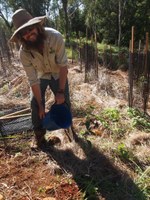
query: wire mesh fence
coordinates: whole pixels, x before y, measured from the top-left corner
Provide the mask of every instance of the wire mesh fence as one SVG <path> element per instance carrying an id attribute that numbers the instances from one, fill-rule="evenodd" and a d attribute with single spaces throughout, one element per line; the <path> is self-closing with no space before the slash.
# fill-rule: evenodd
<path id="1" fill-rule="evenodd" d="M 124 48 L 116 49 L 110 45 L 105 45 L 101 50 L 97 48 L 98 44 L 90 43 L 81 43 L 81 42 L 77 44 L 72 47 L 72 58 L 79 62 L 80 66 L 80 70 L 83 71 L 84 69 L 85 77 L 85 82 L 89 82 L 92 80 L 98 80 L 98 72 L 102 66 L 110 70 L 120 70 L 128 72 L 129 87 L 128 96 L 128 101 L 129 107 L 134 107 L 140 109 L 146 113 L 148 108 L 150 85 L 149 81 L 150 79 L 150 54 L 148 46 L 146 50 L 147 42 L 146 38 L 145 41 L 141 42 L 142 41 L 136 42 L 135 41 L 133 53 L 130 48 Z"/>
<path id="2" fill-rule="evenodd" d="M 1 136 L 4 136 L 2 137 L 12 134 L 24 132 L 31 131 L 33 130 L 32 124 L 31 117 L 27 116 L 28 117 L 20 117 L 16 119 L 10 120 L 0 120 L 0 130 Z"/>

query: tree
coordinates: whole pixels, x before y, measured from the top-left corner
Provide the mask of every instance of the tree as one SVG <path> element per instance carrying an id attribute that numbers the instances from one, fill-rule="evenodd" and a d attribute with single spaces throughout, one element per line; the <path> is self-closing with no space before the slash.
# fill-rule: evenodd
<path id="1" fill-rule="evenodd" d="M 29 0 L 6 0 L 7 5 L 14 11 L 20 8 L 24 8 L 34 16 L 40 16 L 45 15 L 49 8 L 49 5 L 50 1 L 48 0 L 30 0 L 30 3 Z"/>
<path id="2" fill-rule="evenodd" d="M 10 29 L 12 26 L 10 22 L 9 21 L 9 15 L 11 11 L 11 10 L 7 4 L 5 0 L 1 0 L 0 7 L 0 17 L 4 22 L 8 29 Z"/>
<path id="3" fill-rule="evenodd" d="M 77 38 L 81 30 L 85 36 L 86 32 L 85 29 L 88 28 L 88 37 L 90 38 L 93 34 L 97 33 L 97 38 L 99 42 L 105 42 L 111 44 L 115 44 L 119 46 L 128 46 L 131 35 L 131 27 L 135 26 L 137 40 L 145 38 L 145 32 L 150 32 L 150 14 L 150 0 L 116 0 L 118 1 L 110 0 L 93 0 L 95 1 L 87 0 L 24 0 L 1 0 L 0 6 L 4 9 L 4 13 L 0 8 L 0 16 L 4 21 L 8 28 L 10 25 L 7 15 L 10 13 L 10 10 L 14 11 L 21 7 L 26 9 L 34 16 L 38 16 L 48 14 L 50 17 L 51 26 L 59 30 L 60 32 L 65 33 L 66 41 L 68 42 L 72 32 L 76 33 Z"/>
<path id="4" fill-rule="evenodd" d="M 0 9 L 0 16 L 4 21 L 6 25 L 9 29 L 12 27 L 11 25 L 4 15 Z"/>
<path id="5" fill-rule="evenodd" d="M 68 11 L 68 0 L 62 0 L 63 7 L 65 19 L 65 28 L 66 42 L 69 43 L 69 27 L 68 14 L 67 9 Z"/>
<path id="6" fill-rule="evenodd" d="M 124 10 L 127 2 L 127 0 L 118 0 L 118 47 L 120 47 L 122 32 L 122 18 L 124 14 Z"/>

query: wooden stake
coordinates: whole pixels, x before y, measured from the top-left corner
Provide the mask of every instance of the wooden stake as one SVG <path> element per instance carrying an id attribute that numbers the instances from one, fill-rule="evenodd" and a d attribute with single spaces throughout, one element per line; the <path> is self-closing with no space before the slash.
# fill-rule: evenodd
<path id="1" fill-rule="evenodd" d="M 0 118 L 0 120 L 11 119 L 19 118 L 20 117 L 31 116 L 31 113 L 27 113 L 25 114 L 16 115 L 10 116 L 4 116 Z"/>
<path id="2" fill-rule="evenodd" d="M 5 115 L 1 117 L 0 118 L 1 119 L 5 118 L 16 115 L 29 111 L 30 111 L 30 108 L 28 108 L 18 111 Z"/>
<path id="3" fill-rule="evenodd" d="M 145 60 L 144 73 L 144 77 L 145 79 L 143 87 L 143 93 L 144 103 L 143 107 L 144 109 L 144 113 L 146 113 L 148 99 L 149 93 L 149 78 L 148 63 L 148 47 L 149 49 L 148 45 L 149 41 L 149 35 L 147 31 L 146 33 L 146 39 L 145 50 L 144 54 L 145 52 Z"/>
<path id="4" fill-rule="evenodd" d="M 129 53 L 130 58 L 129 69 L 129 92 L 128 96 L 129 98 L 129 107 L 132 107 L 133 101 L 133 61 L 134 47 L 134 26 L 132 26 L 131 40 L 129 44 L 130 54 Z"/>
<path id="5" fill-rule="evenodd" d="M 134 26 L 132 26 L 132 33 L 131 46 L 131 53 L 134 53 Z"/>

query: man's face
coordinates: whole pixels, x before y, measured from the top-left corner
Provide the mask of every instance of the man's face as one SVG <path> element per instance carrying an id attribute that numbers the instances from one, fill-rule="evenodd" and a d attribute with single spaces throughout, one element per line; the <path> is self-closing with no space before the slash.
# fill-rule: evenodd
<path id="1" fill-rule="evenodd" d="M 36 27 L 35 26 L 31 26 L 29 27 L 28 27 L 20 31 L 21 36 L 25 41 L 30 42 L 32 43 L 33 41 L 33 43 L 36 42 L 36 41 L 38 37 L 38 31 Z"/>

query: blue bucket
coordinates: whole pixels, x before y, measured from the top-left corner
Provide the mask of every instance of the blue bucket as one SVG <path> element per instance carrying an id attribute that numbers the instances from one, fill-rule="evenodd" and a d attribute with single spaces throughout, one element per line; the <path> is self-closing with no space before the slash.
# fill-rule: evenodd
<path id="1" fill-rule="evenodd" d="M 50 111 L 46 114 L 44 119 L 43 120 L 43 128 L 44 128 L 50 131 L 54 130 L 63 129 L 61 128 L 65 129 L 70 127 L 72 123 L 72 116 L 70 110 L 66 104 L 53 104 L 51 107 Z"/>

